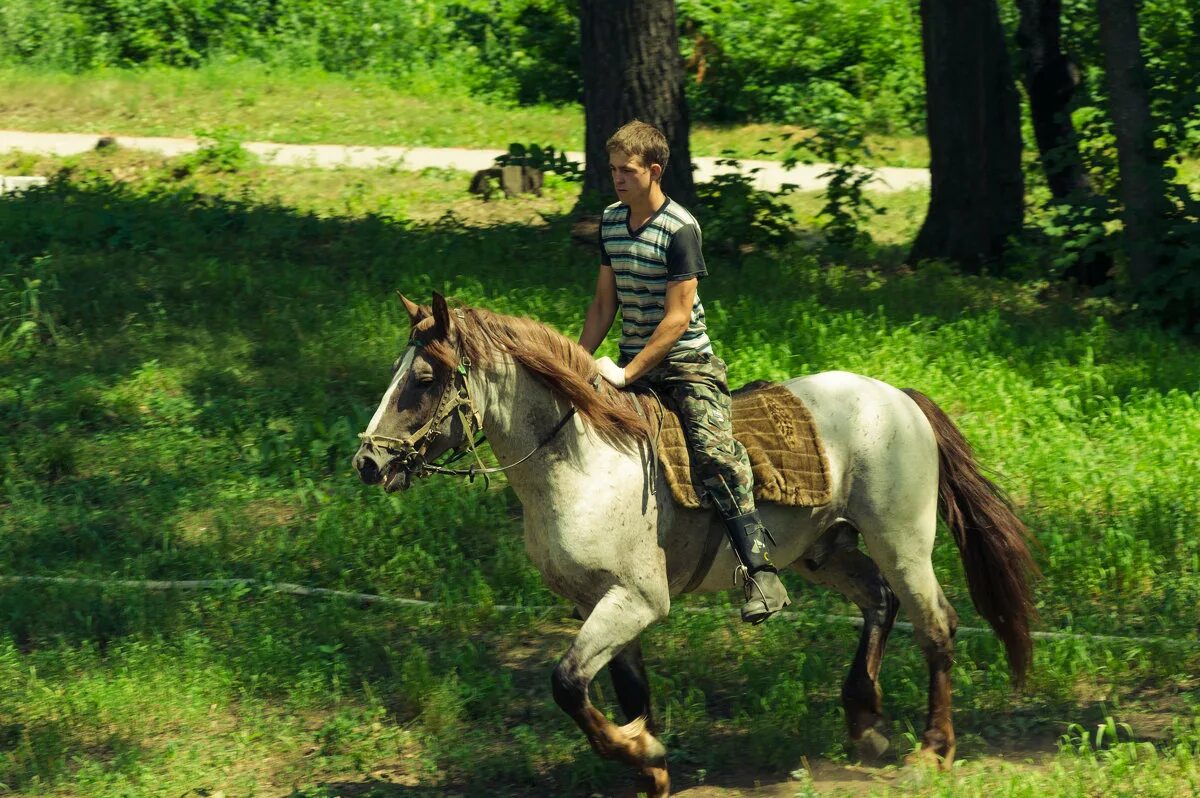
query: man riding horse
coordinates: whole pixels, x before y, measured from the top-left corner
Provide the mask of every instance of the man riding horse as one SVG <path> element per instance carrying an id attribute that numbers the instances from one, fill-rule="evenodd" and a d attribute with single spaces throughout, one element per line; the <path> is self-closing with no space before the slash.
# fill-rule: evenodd
<path id="1" fill-rule="evenodd" d="M 606 143 L 614 187 L 619 199 L 604 210 L 599 232 L 601 260 L 595 293 L 578 343 L 593 354 L 607 335 L 619 306 L 622 317 L 619 364 L 604 356 L 596 361 L 602 376 L 619 389 L 631 385 L 652 389 L 679 414 L 690 452 L 703 486 L 724 520 L 726 531 L 740 562 L 746 600 L 741 613 L 744 621 L 759 624 L 791 602 L 768 553 L 769 533 L 755 508 L 753 475 L 745 448 L 733 437 L 730 396 L 724 362 L 713 352 L 698 291 L 698 281 L 707 275 L 699 224 L 685 208 L 665 195 L 660 183 L 670 155 L 666 138 L 656 127 L 636 120 L 619 129 Z"/>

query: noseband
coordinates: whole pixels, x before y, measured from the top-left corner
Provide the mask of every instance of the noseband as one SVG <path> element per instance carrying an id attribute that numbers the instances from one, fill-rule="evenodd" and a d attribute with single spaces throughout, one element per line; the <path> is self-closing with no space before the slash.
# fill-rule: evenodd
<path id="1" fill-rule="evenodd" d="M 476 448 L 486 440 L 482 430 L 482 417 L 471 400 L 467 379 L 472 363 L 466 355 L 460 353 L 458 365 L 446 385 L 430 419 L 417 430 L 405 438 L 397 438 L 364 432 L 358 435 L 360 440 L 391 455 L 388 466 L 399 459 L 401 468 L 414 478 L 430 473 L 466 476 L 472 482 L 476 475 L 483 475 L 486 483 L 488 474 L 503 472 L 523 463 L 552 441 L 575 414 L 576 409 L 573 405 L 550 432 L 526 455 L 510 465 L 501 467 L 485 467 Z M 465 436 L 464 442 L 453 448 L 448 458 L 441 463 L 426 462 L 426 452 L 443 424 L 457 415 L 460 420 Z M 464 470 L 445 467 L 469 454 L 473 454 L 476 462 Z M 409 347 L 419 347 L 424 344 L 416 339 L 410 339 Z"/>

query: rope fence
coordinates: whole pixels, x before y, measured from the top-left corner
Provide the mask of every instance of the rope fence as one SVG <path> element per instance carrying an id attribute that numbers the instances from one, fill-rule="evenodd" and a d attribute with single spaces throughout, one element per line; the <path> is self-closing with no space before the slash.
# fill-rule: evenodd
<path id="1" fill-rule="evenodd" d="M 189 591 L 214 590 L 243 587 L 287 595 L 346 600 L 368 606 L 374 605 L 426 609 L 483 609 L 481 605 L 450 604 L 409 598 L 314 587 L 284 582 L 266 582 L 250 578 L 232 578 L 193 580 L 111 580 L 77 577 L 0 575 L 0 584 L 57 584 L 105 588 L 114 587 L 153 591 Z M 1071 640 L 1085 642 L 1176 646 L 1186 648 L 1200 648 L 1200 641 L 1171 637 L 1122 636 L 1055 631 L 1033 631 L 1032 638 L 1043 640 Z M 562 605 L 521 605 L 493 604 L 490 609 L 501 614 L 569 612 L 569 608 Z M 827 623 L 862 627 L 863 619 L 858 616 L 830 614 L 813 615 L 797 610 L 784 610 L 779 615 L 815 618 Z M 672 610 L 689 614 L 738 615 L 738 610 L 733 608 L 677 605 Z M 977 627 L 959 626 L 956 635 L 992 635 L 992 629 Z M 896 621 L 893 628 L 912 631 L 913 627 L 910 622 Z"/>

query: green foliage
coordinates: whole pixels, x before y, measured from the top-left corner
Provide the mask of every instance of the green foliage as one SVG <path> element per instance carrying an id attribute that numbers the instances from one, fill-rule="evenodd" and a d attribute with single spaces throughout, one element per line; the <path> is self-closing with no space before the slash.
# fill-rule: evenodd
<path id="1" fill-rule="evenodd" d="M 1011 273 L 1027 277 L 1047 277 L 1055 281 L 1091 268 L 1108 268 L 1116 254 L 1115 228 L 1113 223 L 1116 207 L 1108 198 L 1101 195 L 1090 198 L 1077 197 L 1067 201 L 1054 201 L 1045 186 L 1031 189 L 1025 235 L 1010 248 L 1007 259 Z"/>
<path id="2" fill-rule="evenodd" d="M 341 73 L 368 71 L 404 80 L 460 87 L 521 102 L 578 101 L 578 59 L 577 26 L 570 3 L 553 0 L 465 0 L 447 5 L 427 0 L 400 4 L 377 0 L 324 2 L 308 0 L 13 0 L 0 11 L 0 64 L 32 64 L 76 70 L 108 66 L 163 65 L 188 67 L 226 58 L 250 59 L 277 66 L 314 67 Z"/>
<path id="3" fill-rule="evenodd" d="M 582 179 L 583 170 L 579 162 L 568 159 L 567 153 L 556 150 L 554 146 L 547 145 L 511 143 L 506 154 L 496 157 L 496 166 L 526 166 L 561 177 L 570 182 L 576 182 Z"/>
<path id="4" fill-rule="evenodd" d="M 1102 290 L 1136 304 L 1141 312 L 1172 327 L 1200 331 L 1200 283 L 1194 268 L 1198 243 L 1195 234 L 1196 200 L 1179 180 L 1175 166 L 1187 154 L 1196 152 L 1200 97 L 1193 75 L 1200 66 L 1200 44 L 1194 34 L 1195 10 L 1177 0 L 1149 0 L 1138 5 L 1140 32 L 1149 80 L 1149 102 L 1157 126 L 1154 144 L 1163 163 L 1158 177 L 1168 188 L 1167 206 L 1171 209 L 1153 234 L 1140 241 L 1128 241 L 1120 220 L 1118 155 L 1108 99 L 1094 4 L 1077 0 L 1064 3 L 1064 47 L 1081 68 L 1084 78 L 1076 93 L 1072 115 L 1078 135 L 1078 146 L 1095 195 L 1052 200 L 1044 183 L 1039 162 L 1027 161 L 1028 184 L 1032 186 L 1030 224 L 1025 239 L 1014 248 L 1011 259 L 1017 269 L 1057 279 L 1099 269 L 1111 278 Z M 1152 278 L 1133 285 L 1126 265 L 1129 249 L 1154 250 L 1159 266 Z M 1105 281 L 1105 274 L 1091 274 L 1093 284 Z M 1049 153 L 1051 163 L 1062 155 Z"/>
<path id="5" fill-rule="evenodd" d="M 917 3 L 910 0 L 891 0 L 881 3 L 870 0 L 795 2 L 788 0 L 681 0 L 679 7 L 683 53 L 697 79 L 688 83 L 688 98 L 697 118 L 728 121 L 759 119 L 807 125 L 831 113 L 850 113 L 866 120 L 872 129 L 894 133 L 921 130 L 924 114 L 923 68 Z"/>
<path id="6" fill-rule="evenodd" d="M 1127 286 L 1125 291 L 1136 300 L 1142 312 L 1168 326 L 1179 328 L 1191 334 L 1200 336 L 1200 271 L 1196 265 L 1200 257 L 1200 199 L 1193 199 L 1185 189 L 1178 187 L 1173 213 L 1161 223 L 1161 236 L 1155 241 L 1145 244 L 1154 248 L 1158 257 L 1157 267 L 1150 278 Z"/>
<path id="7" fill-rule="evenodd" d="M 796 217 L 793 208 L 782 199 L 794 191 L 794 186 L 786 185 L 775 191 L 759 189 L 755 184 L 755 174 L 761 170 L 757 168 L 742 170 L 739 159 L 726 157 L 717 160 L 717 166 L 724 169 L 707 182 L 697 184 L 696 189 L 701 205 L 700 219 L 704 233 L 704 245 L 707 250 L 719 252 L 736 260 L 748 252 L 761 248 L 777 248 L 795 240 Z"/>
<path id="8" fill-rule="evenodd" d="M 509 98 L 523 104 L 544 103 L 573 103 L 581 101 L 579 34 L 577 0 L 459 0 L 446 5 L 445 14 L 454 24 L 454 39 L 467 43 L 466 56 L 477 58 L 481 68 L 481 78 L 477 89 Z"/>
<path id="9" fill-rule="evenodd" d="M 827 242 L 837 247 L 848 248 L 870 243 L 870 235 L 863 229 L 872 217 L 884 213 L 884 209 L 876 205 L 864 190 L 876 175 L 874 169 L 863 166 L 862 160 L 870 157 L 861 120 L 846 113 L 833 112 L 821 115 L 815 133 L 792 143 L 786 151 L 784 166 L 791 166 L 799 162 L 811 163 L 813 158 L 829 167 L 819 176 L 828 182 L 820 194 L 824 202 L 819 215 Z M 785 141 L 793 138 L 785 133 Z"/>
<path id="10" fill-rule="evenodd" d="M 199 143 L 198 149 L 177 159 L 176 173 L 179 177 L 201 171 L 236 173 L 245 169 L 257 161 L 256 157 L 242 147 L 239 137 L 230 129 L 223 128 L 211 131 L 197 131 L 196 135 Z"/>
<path id="11" fill-rule="evenodd" d="M 30 357 L 40 346 L 59 342 L 59 333 L 53 312 L 47 305 L 47 295 L 58 292 L 57 280 L 49 266 L 47 256 L 35 256 L 30 265 L 0 276 L 0 304 L 4 314 L 0 318 L 0 355 L 12 357 Z M 49 285 L 44 284 L 45 274 L 51 274 Z"/>

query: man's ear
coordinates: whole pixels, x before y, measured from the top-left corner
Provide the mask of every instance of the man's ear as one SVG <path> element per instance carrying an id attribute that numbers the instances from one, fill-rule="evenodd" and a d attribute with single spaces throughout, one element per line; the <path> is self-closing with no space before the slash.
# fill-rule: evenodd
<path id="1" fill-rule="evenodd" d="M 432 306 L 435 322 L 440 331 L 443 336 L 449 336 L 451 329 L 450 312 L 445 297 L 440 293 L 434 290 Z"/>
<path id="2" fill-rule="evenodd" d="M 663 174 L 663 166 L 660 164 L 651 164 L 649 168 L 652 181 L 660 181 Z"/>
<path id="3" fill-rule="evenodd" d="M 422 317 L 422 312 L 419 306 L 410 300 L 397 290 L 397 295 L 402 303 L 409 316 L 411 325 L 415 326 Z"/>

